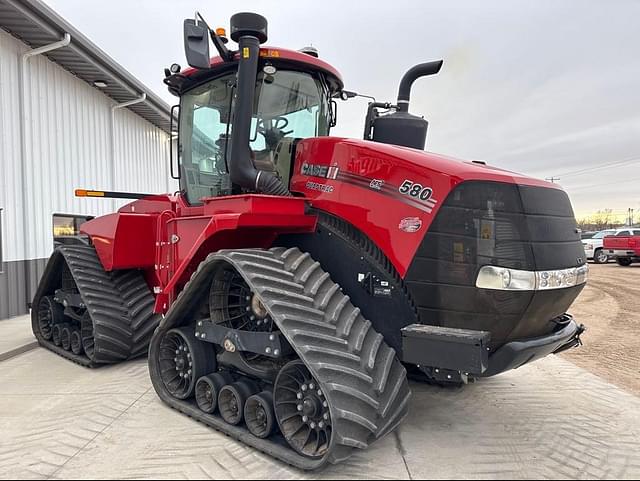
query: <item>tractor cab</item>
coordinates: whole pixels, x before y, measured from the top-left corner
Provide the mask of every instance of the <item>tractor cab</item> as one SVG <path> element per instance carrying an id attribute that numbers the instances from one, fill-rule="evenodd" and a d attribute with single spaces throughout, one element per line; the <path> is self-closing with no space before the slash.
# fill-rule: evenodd
<path id="1" fill-rule="evenodd" d="M 240 14 L 232 19 L 232 36 L 242 47 L 236 52 L 227 51 L 225 31 L 208 29 L 201 20 L 185 20 L 185 48 L 191 67 L 181 72 L 178 65 L 169 70 L 165 82 L 173 93 L 180 97 L 178 148 L 178 168 L 181 191 L 190 205 L 198 205 L 205 198 L 250 192 L 277 193 L 263 189 L 266 185 L 281 191 L 288 186 L 292 173 L 296 142 L 302 139 L 329 135 L 330 128 L 335 125 L 336 111 L 334 96 L 343 88 L 342 80 L 335 69 L 315 56 L 315 51 L 297 51 L 259 47 L 260 40 L 266 40 L 266 23 L 263 30 L 256 15 Z M 221 55 L 210 59 L 208 52 L 208 32 Z M 260 178 L 268 182 L 260 187 Z M 245 25 L 250 19 L 253 27 Z"/>
<path id="2" fill-rule="evenodd" d="M 293 144 L 298 139 L 328 135 L 333 116 L 330 98 L 331 92 L 323 76 L 317 73 L 279 68 L 272 62 L 263 61 L 256 78 L 253 111 L 251 116 L 249 138 L 250 157 L 257 171 L 269 172 L 288 182 L 292 163 Z M 179 141 L 181 186 L 191 204 L 198 203 L 200 198 L 234 194 L 228 167 L 236 96 L 236 74 L 232 71 L 220 74 L 184 93 L 181 97 L 181 110 L 179 126 Z"/>

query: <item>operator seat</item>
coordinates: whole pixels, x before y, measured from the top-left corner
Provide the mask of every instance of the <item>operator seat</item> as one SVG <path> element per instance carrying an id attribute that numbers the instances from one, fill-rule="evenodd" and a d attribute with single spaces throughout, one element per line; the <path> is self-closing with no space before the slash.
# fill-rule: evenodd
<path id="1" fill-rule="evenodd" d="M 276 175 L 288 186 L 291 177 L 297 143 L 303 139 L 299 138 L 283 137 L 278 143 L 274 150 L 268 149 L 257 151 L 252 151 L 252 160 L 256 169 L 260 171 L 272 173 Z"/>
<path id="2" fill-rule="evenodd" d="M 276 165 L 276 161 L 275 156 L 273 151 L 269 149 L 265 149 L 258 151 L 253 151 L 252 159 L 255 167 L 257 170 L 267 172 L 273 173 L 277 172 Z"/>

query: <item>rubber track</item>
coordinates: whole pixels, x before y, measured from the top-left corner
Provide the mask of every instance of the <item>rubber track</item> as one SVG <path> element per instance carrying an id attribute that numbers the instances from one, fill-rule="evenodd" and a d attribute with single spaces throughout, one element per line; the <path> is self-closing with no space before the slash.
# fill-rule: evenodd
<path id="1" fill-rule="evenodd" d="M 397 359 L 395 351 L 388 346 L 341 290 L 309 255 L 296 248 L 275 248 L 267 251 L 250 249 L 222 251 L 210 255 L 200 265 L 162 322 L 152 341 L 149 362 L 154 387 L 164 402 L 188 415 L 302 470 L 316 469 L 328 463 L 335 464 L 348 458 L 358 449 L 365 449 L 373 442 L 393 430 L 407 415 L 410 393 L 405 369 Z M 280 330 L 286 337 L 319 383 L 329 402 L 333 429 L 332 444 L 327 454 L 322 459 L 310 459 L 299 455 L 281 441 L 263 440 L 254 437 L 245 429 L 228 425 L 218 417 L 202 413 L 191 403 L 172 398 L 162 385 L 156 360 L 160 336 L 170 328 L 190 323 L 208 288 L 211 275 L 221 261 L 234 266 L 252 289 L 261 299 Z"/>
<path id="2" fill-rule="evenodd" d="M 136 270 L 105 271 L 94 248 L 90 246 L 64 246 L 56 249 L 50 258 L 33 301 L 32 318 L 32 330 L 40 345 L 70 360 L 88 367 L 117 363 L 140 356 L 146 353 L 151 336 L 160 319 L 153 311 L 154 298 L 141 272 Z M 89 358 L 85 355 L 75 355 L 43 339 L 39 333 L 37 319 L 37 306 L 42 296 L 51 295 L 60 287 L 62 270 L 65 264 L 68 266 L 82 299 L 90 314 L 94 327 L 95 351 L 93 358 Z"/>

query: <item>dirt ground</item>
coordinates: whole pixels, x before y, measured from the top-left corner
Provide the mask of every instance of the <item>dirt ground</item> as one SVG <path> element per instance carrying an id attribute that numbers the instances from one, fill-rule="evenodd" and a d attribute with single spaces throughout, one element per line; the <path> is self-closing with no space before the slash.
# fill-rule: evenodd
<path id="1" fill-rule="evenodd" d="M 640 396 L 640 264 L 633 264 L 629 267 L 622 267 L 613 262 L 605 265 L 591 265 L 589 283 L 570 311 L 578 321 L 586 325 L 588 330 L 583 337 L 584 344 L 582 348 L 564 353 L 563 357 L 614 384 Z"/>

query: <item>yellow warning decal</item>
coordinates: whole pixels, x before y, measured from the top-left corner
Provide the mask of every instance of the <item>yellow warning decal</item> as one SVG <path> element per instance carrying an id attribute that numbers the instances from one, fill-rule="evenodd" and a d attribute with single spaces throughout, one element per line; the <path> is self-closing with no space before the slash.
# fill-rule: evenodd
<path id="1" fill-rule="evenodd" d="M 280 56 L 280 51 L 272 49 L 261 49 L 259 53 L 260 57 L 264 57 L 279 58 Z"/>
<path id="2" fill-rule="evenodd" d="M 244 47 L 243 50 L 243 58 L 248 59 L 250 56 L 250 51 L 248 47 Z"/>

